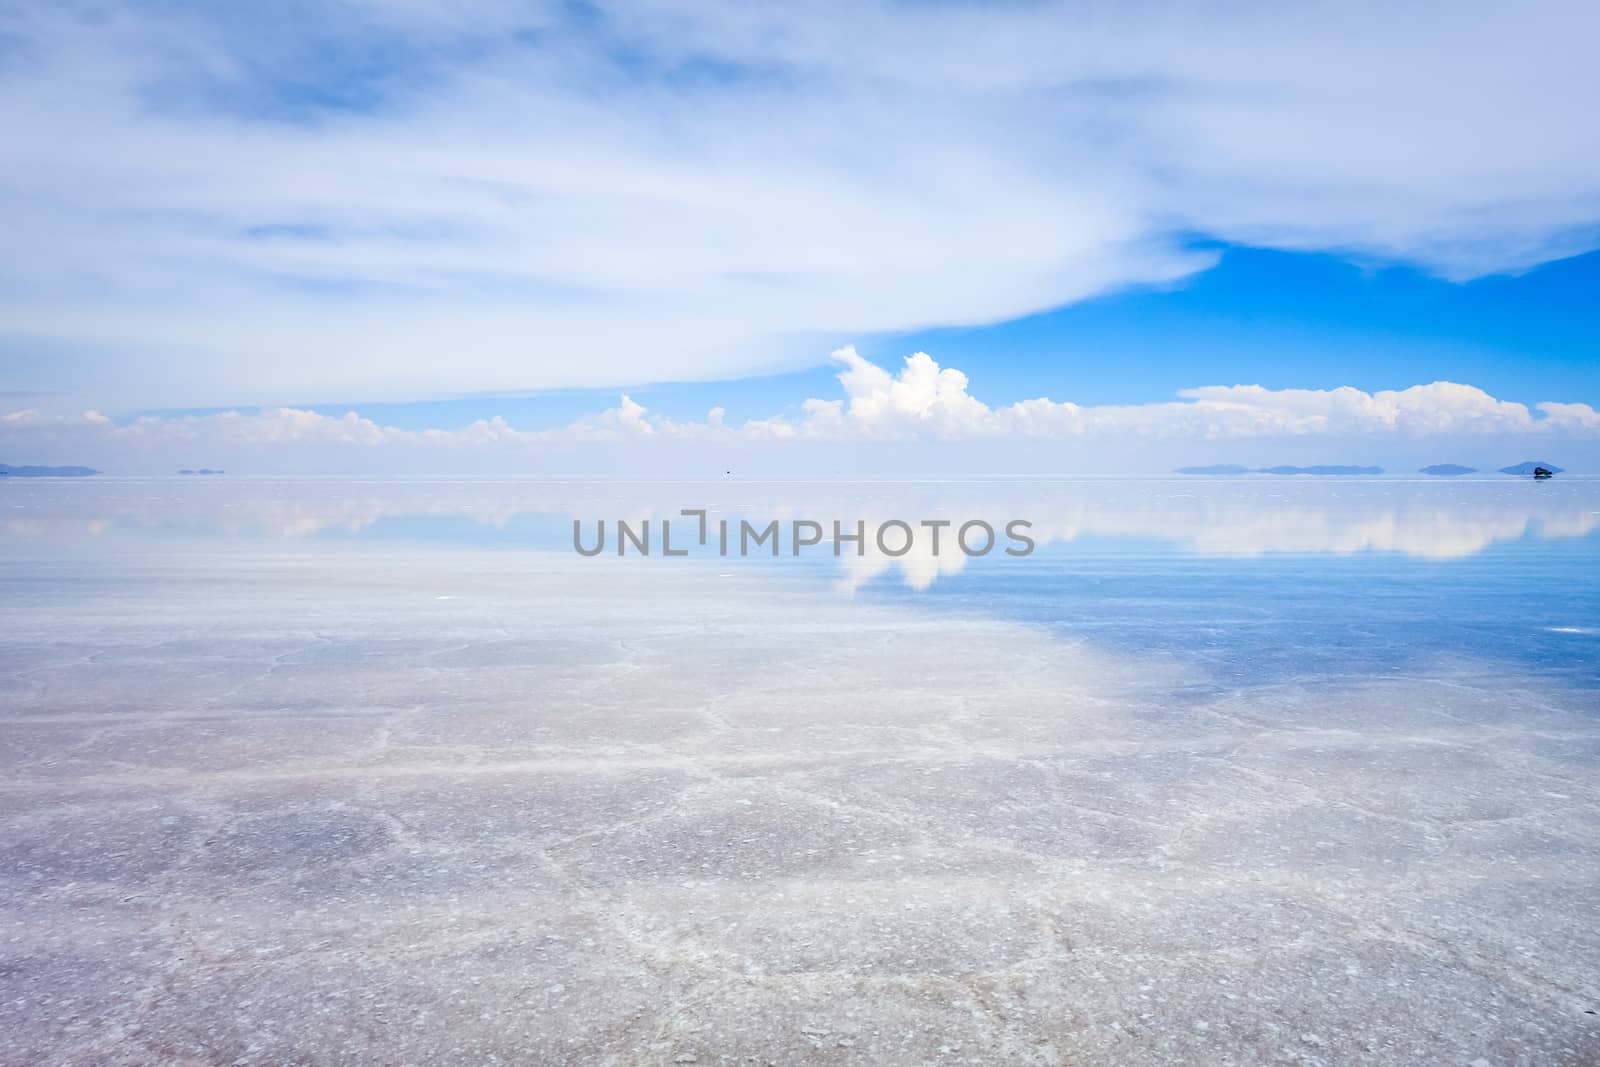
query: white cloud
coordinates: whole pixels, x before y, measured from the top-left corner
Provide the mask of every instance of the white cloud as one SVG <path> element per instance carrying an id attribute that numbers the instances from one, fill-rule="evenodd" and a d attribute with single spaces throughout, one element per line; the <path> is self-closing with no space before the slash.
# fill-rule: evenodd
<path id="1" fill-rule="evenodd" d="M 1284 462 L 1280 451 L 1298 441 L 1314 443 L 1327 454 L 1355 448 L 1389 454 L 1422 447 L 1520 448 L 1520 442 L 1600 443 L 1600 414 L 1584 403 L 1542 403 L 1536 414 L 1523 404 L 1501 401 L 1472 386 L 1442 382 L 1371 394 L 1349 387 L 1326 390 L 1270 390 L 1254 384 L 1187 389 L 1177 401 L 1135 405 L 1086 406 L 1040 398 L 992 408 L 969 393 L 967 376 L 918 351 L 893 374 L 846 347 L 835 352 L 843 398 L 805 400 L 798 418 L 777 416 L 731 424 L 719 406 L 702 421 L 677 421 L 654 414 L 624 394 L 615 407 L 551 429 L 518 429 L 499 416 L 456 428 L 407 429 L 385 426 L 352 412 L 337 416 L 290 408 L 171 417 L 145 416 L 120 425 L 94 411 L 66 417 L 29 409 L 0 415 L 0 447 L 32 461 L 83 462 L 129 472 L 179 466 L 223 466 L 220 456 L 236 456 L 257 470 L 349 471 L 352 464 L 410 473 L 491 468 L 551 473 L 652 472 L 684 464 L 720 467 L 729 455 L 743 461 L 763 449 L 790 452 L 817 474 L 818 449 L 881 456 L 889 474 L 942 470 L 952 455 L 1037 445 L 1058 456 L 1059 444 L 1081 444 L 1074 461 L 1043 470 L 1164 470 L 1196 455 L 1196 449 L 1254 448 L 1264 464 Z M 1118 459 L 1122 453 L 1139 454 L 1139 463 Z"/>
<path id="2" fill-rule="evenodd" d="M 1415 436 L 1458 434 L 1513 434 L 1554 431 L 1594 432 L 1599 416 L 1586 404 L 1542 403 L 1543 417 L 1535 417 L 1524 404 L 1501 401 L 1472 386 L 1444 381 L 1370 394 L 1348 386 L 1327 390 L 1267 389 L 1257 385 L 1213 386 L 1184 390 L 1182 402 L 1090 407 L 1040 398 L 993 409 L 970 394 L 965 373 L 941 366 L 925 353 L 909 355 L 897 376 L 865 360 L 851 347 L 833 353 L 845 368 L 839 377 L 847 395 L 844 401 L 810 401 L 806 419 L 793 428 L 797 435 L 878 437 L 931 436 L 955 440 L 996 436 L 1027 436 L 1048 438 L 1141 436 L 1213 440 L 1275 436 L 1393 433 Z"/>
<path id="3" fill-rule="evenodd" d="M 1002 319 L 1131 283 L 1174 279 L 1210 263 L 1175 238 L 1191 231 L 1276 247 L 1334 249 L 1413 261 L 1452 277 L 1518 268 L 1592 245 L 1600 208 L 1600 135 L 1587 112 L 1600 87 L 1589 44 L 1600 31 L 1595 5 L 1198 5 L 606 4 L 580 23 L 558 6 L 485 0 L 174 6 L 115 0 L 102 5 L 20 4 L 0 15 L 0 218 L 11 254 L 0 268 L 0 333 L 57 357 L 7 369 L 79 403 L 166 407 L 724 378 L 808 361 L 817 336 Z"/>

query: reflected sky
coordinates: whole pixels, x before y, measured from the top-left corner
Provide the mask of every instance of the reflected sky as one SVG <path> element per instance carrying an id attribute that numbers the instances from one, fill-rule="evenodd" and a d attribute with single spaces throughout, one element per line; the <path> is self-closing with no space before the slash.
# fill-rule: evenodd
<path id="1" fill-rule="evenodd" d="M 1180 553 L 1203 557 L 1255 557 L 1272 554 L 1392 553 L 1424 559 L 1462 559 L 1503 541 L 1585 538 L 1600 528 L 1600 480 L 1567 477 L 1547 484 L 1508 477 L 1491 480 L 1272 479 L 1268 478 L 812 483 L 413 481 L 182 479 L 13 480 L 0 485 L 0 530 L 16 539 L 134 532 L 285 538 L 336 535 L 535 549 L 568 548 L 571 520 L 673 518 L 683 508 L 703 508 L 728 518 L 845 520 L 1026 517 L 1040 542 L 1164 542 Z M 883 570 L 898 569 L 912 586 L 931 584 L 915 551 L 905 560 L 857 575 L 857 585 Z"/>
<path id="2" fill-rule="evenodd" d="M 1440 481 L 1356 479 L 1188 479 L 882 483 L 628 483 L 179 479 L 16 482 L 0 487 L 4 544 L 13 558 L 68 558 L 172 549 L 205 553 L 268 543 L 303 550 L 340 542 L 415 546 L 433 552 L 486 549 L 545 554 L 582 575 L 602 568 L 681 567 L 714 593 L 717 582 L 791 580 L 846 596 L 937 613 L 975 614 L 1034 626 L 1111 649 L 1202 665 L 1222 685 L 1306 674 L 1370 676 L 1454 657 L 1513 664 L 1588 686 L 1600 676 L 1600 481 L 1567 477 L 1543 484 L 1511 478 Z M 696 547 L 687 559 L 661 559 L 580 558 L 572 549 L 572 521 L 592 531 L 597 520 L 659 523 L 686 508 L 706 508 L 712 520 L 780 521 L 785 537 L 779 557 L 722 558 Z M 1025 559 L 929 552 L 926 537 L 894 559 L 869 542 L 863 556 L 834 556 L 828 541 L 792 556 L 787 525 L 798 518 L 842 523 L 984 518 L 1000 529 L 1011 519 L 1027 519 L 1039 547 Z"/>

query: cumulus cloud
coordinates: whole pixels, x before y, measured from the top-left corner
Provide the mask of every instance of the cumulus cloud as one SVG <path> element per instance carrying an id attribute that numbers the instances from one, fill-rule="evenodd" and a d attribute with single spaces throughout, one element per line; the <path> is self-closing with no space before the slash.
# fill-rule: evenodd
<path id="1" fill-rule="evenodd" d="M 1600 8 L 1578 3 L 1415 5 L 704 4 L 678 0 L 586 5 L 488 0 L 199 5 L 113 0 L 0 7 L 0 221 L 11 253 L 0 266 L 0 340 L 30 357 L 6 368 L 17 387 L 132 408 L 282 402 L 727 378 L 811 361 L 818 337 L 1003 319 L 1131 284 L 1177 279 L 1213 262 L 1186 235 L 1403 260 L 1455 278 L 1515 269 L 1594 246 L 1600 210 L 1600 134 L 1587 111 L 1600 86 L 1589 43 L 1600 33 Z M 965 417 L 939 400 L 938 422 Z"/>
<path id="2" fill-rule="evenodd" d="M 991 408 L 968 392 L 968 376 L 919 352 L 908 357 L 894 376 L 847 347 L 832 354 L 844 368 L 838 377 L 846 393 L 844 400 L 808 400 L 805 418 L 796 424 L 751 423 L 752 432 L 772 432 L 781 425 L 793 436 L 913 437 L 930 436 L 948 439 L 1006 436 L 1055 438 L 1141 436 L 1211 440 L 1247 437 L 1395 433 L 1413 436 L 1460 434 L 1515 434 L 1558 431 L 1595 432 L 1597 413 L 1587 404 L 1544 403 L 1537 417 L 1523 404 L 1498 400 L 1477 387 L 1443 381 L 1371 394 L 1348 386 L 1327 390 L 1267 389 L 1257 385 L 1211 386 L 1184 390 L 1179 401 L 1156 404 L 1088 406 L 1039 398 Z"/>
<path id="3" fill-rule="evenodd" d="M 608 470 L 624 473 L 686 456 L 747 455 L 763 447 L 813 456 L 819 447 L 889 455 L 902 472 L 914 470 L 932 447 L 966 452 L 984 445 L 1079 443 L 1093 446 L 1086 454 L 1098 463 L 1141 443 L 1158 447 L 1157 457 L 1190 456 L 1195 448 L 1257 443 L 1320 442 L 1329 449 L 1468 440 L 1600 442 L 1600 414 L 1587 404 L 1548 402 L 1535 407 L 1502 401 L 1472 386 L 1443 381 L 1372 394 L 1348 387 L 1325 390 L 1267 389 L 1255 384 L 1191 388 L 1169 403 L 1088 406 L 1042 397 L 994 407 L 970 393 L 967 375 L 917 351 L 894 374 L 847 347 L 833 353 L 843 397 L 806 399 L 797 417 L 776 416 L 731 424 L 720 406 L 701 420 L 676 421 L 651 412 L 625 394 L 614 407 L 551 429 L 518 429 L 499 416 L 460 427 L 412 429 L 381 425 L 352 411 L 339 416 L 292 408 L 169 417 L 145 416 L 120 424 L 95 411 L 67 417 L 28 409 L 0 415 L 0 448 L 38 458 L 46 455 L 128 469 L 128 456 L 186 466 L 217 463 L 212 456 L 237 455 L 268 461 L 268 469 L 347 470 L 352 456 L 381 453 L 388 469 L 408 472 L 467 469 L 487 458 L 510 464 L 529 462 L 551 473 L 584 473 L 598 461 Z"/>

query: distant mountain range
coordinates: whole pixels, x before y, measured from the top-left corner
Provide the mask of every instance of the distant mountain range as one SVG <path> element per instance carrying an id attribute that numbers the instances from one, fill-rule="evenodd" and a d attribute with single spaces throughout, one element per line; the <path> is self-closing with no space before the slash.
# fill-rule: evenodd
<path id="1" fill-rule="evenodd" d="M 49 467 L 45 466 L 13 466 L 6 464 L 0 464 L 0 477 L 83 477 L 98 474 L 97 470 L 88 467 L 76 466 Z"/>
<path id="2" fill-rule="evenodd" d="M 1292 466 L 1288 465 L 1254 468 L 1232 464 L 1215 464 L 1207 466 L 1192 466 L 1177 468 L 1175 473 L 1186 475 L 1226 476 L 1252 474 L 1332 476 L 1367 476 L 1384 474 L 1384 468 L 1375 466 L 1333 465 Z M 0 463 L 0 477 L 84 477 L 99 474 L 98 470 L 82 466 L 15 466 Z M 1565 469 L 1547 461 L 1528 461 L 1499 469 L 1499 474 L 1531 476 L 1537 468 L 1542 467 L 1558 475 Z M 1478 469 L 1457 464 L 1446 463 L 1419 468 L 1419 473 L 1432 476 L 1450 477 L 1478 473 Z M 180 470 L 182 475 L 221 475 L 224 471 L 203 468 Z"/>
<path id="3" fill-rule="evenodd" d="M 1194 466 L 1177 468 L 1175 474 L 1221 476 L 1253 474 L 1340 476 L 1384 474 L 1384 468 L 1372 466 L 1336 465 L 1291 466 L 1285 465 L 1257 468 L 1233 464 L 1217 464 L 1206 466 Z M 1446 463 L 1427 466 L 1419 469 L 1419 473 L 1432 476 L 1450 477 L 1479 473 L 1478 469 L 1457 464 Z M 1500 469 L 1501 474 L 1531 476 L 1539 466 L 1556 474 L 1562 473 L 1564 469 L 1546 461 L 1528 461 Z"/>
<path id="4" fill-rule="evenodd" d="M 1176 473 L 1188 475 L 1240 475 L 1254 473 L 1286 475 L 1342 476 L 1349 475 L 1378 475 L 1384 473 L 1384 469 L 1376 466 L 1318 465 L 1304 467 L 1290 466 L 1278 466 L 1262 468 L 1250 468 L 1238 465 L 1219 464 L 1210 466 L 1177 468 Z"/>

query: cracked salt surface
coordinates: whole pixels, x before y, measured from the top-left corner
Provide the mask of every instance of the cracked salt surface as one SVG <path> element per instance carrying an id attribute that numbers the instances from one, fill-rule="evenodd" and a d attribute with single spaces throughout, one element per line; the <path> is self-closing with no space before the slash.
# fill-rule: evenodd
<path id="1" fill-rule="evenodd" d="M 1588 674 L 1474 653 L 1394 670 L 1218 682 L 1206 657 L 1157 656 L 1006 619 L 1002 603 L 962 595 L 940 609 L 835 592 L 804 574 L 591 565 L 560 554 L 360 543 L 156 539 L 86 554 L 33 546 L 0 564 L 11 623 L 0 647 L 0 1061 L 17 1064 L 622 1063 L 1592 1064 L 1600 1059 L 1600 730 Z"/>

